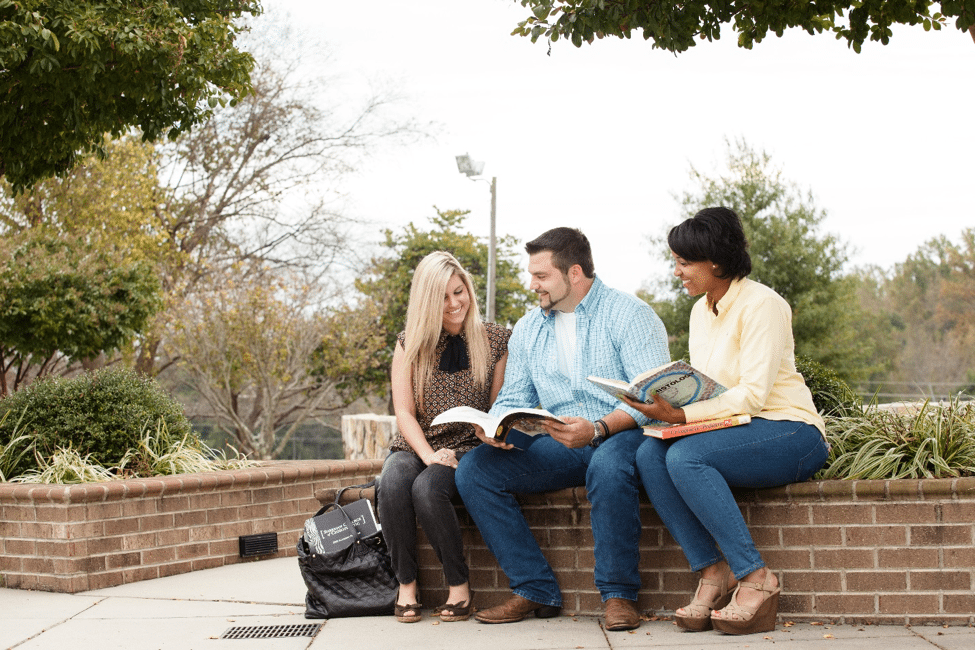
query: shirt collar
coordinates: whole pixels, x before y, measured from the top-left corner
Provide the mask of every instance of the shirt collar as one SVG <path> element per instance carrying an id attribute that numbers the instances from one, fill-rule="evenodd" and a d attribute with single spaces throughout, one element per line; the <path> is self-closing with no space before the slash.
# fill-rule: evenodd
<path id="1" fill-rule="evenodd" d="M 594 309 L 604 286 L 598 276 L 594 274 L 593 282 L 586 295 L 574 309 L 574 313 L 586 313 Z M 554 323 L 555 312 L 560 310 L 544 310 L 539 308 L 544 319 L 551 319 Z"/>
<path id="2" fill-rule="evenodd" d="M 741 292 L 748 278 L 734 279 L 725 294 L 718 302 L 716 306 L 718 311 L 718 315 L 726 313 L 731 307 Z"/>

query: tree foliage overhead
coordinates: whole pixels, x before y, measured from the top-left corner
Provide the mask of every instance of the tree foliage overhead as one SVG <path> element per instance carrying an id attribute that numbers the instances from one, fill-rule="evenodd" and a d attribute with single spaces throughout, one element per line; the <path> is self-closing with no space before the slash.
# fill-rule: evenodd
<path id="1" fill-rule="evenodd" d="M 781 37 L 786 29 L 799 28 L 811 34 L 833 32 L 838 40 L 845 40 L 857 53 L 867 39 L 887 44 L 892 34 L 891 27 L 896 24 L 921 25 L 925 30 L 938 29 L 950 22 L 959 30 L 966 31 L 975 26 L 975 0 L 946 0 L 937 3 L 924 0 L 824 0 L 813 2 L 797 2 L 781 0 L 692 0 L 676 3 L 653 0 L 517 0 L 520 4 L 530 9 L 532 14 L 518 25 L 513 34 L 531 37 L 533 42 L 542 36 L 553 42 L 565 37 L 578 47 L 604 35 L 630 39 L 634 32 L 639 32 L 656 47 L 677 53 L 685 51 L 701 40 L 713 41 L 720 38 L 722 26 L 726 26 L 738 34 L 738 46 L 749 49 L 771 33 Z M 932 12 L 933 5 L 939 5 L 940 11 Z"/>
<path id="2" fill-rule="evenodd" d="M 100 0 L 92 3 L 75 0 L 0 0 L 0 155 L 0 172 L 19 190 L 39 180 L 68 170 L 82 153 L 100 150 L 105 133 L 118 137 L 137 127 L 146 140 L 179 135 L 207 118 L 215 105 L 236 100 L 248 93 L 252 56 L 237 49 L 240 16 L 261 12 L 258 0 Z"/>

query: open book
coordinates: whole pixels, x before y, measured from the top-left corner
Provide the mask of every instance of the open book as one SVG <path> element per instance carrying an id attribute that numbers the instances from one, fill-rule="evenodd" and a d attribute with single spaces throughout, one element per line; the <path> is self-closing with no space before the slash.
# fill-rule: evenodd
<path id="1" fill-rule="evenodd" d="M 751 417 L 746 414 L 738 415 L 680 424 L 661 424 L 657 423 L 643 426 L 643 430 L 645 435 L 665 440 L 688 435 L 747 424 L 751 421 Z"/>
<path id="2" fill-rule="evenodd" d="M 622 394 L 627 394 L 635 400 L 647 403 L 652 403 L 652 395 L 656 394 L 676 408 L 698 401 L 710 399 L 726 392 L 727 388 L 692 367 L 684 361 L 676 361 L 643 373 L 634 378 L 633 382 L 589 376 L 588 380 L 617 398 Z"/>
<path id="3" fill-rule="evenodd" d="M 467 406 L 460 406 L 446 410 L 434 418 L 431 424 L 436 425 L 451 422 L 466 422 L 481 426 L 487 436 L 497 439 L 502 442 L 508 442 L 508 436 L 512 429 L 516 429 L 528 435 L 534 435 L 545 432 L 540 423 L 545 420 L 565 422 L 546 410 L 530 408 L 513 409 L 498 417 Z"/>

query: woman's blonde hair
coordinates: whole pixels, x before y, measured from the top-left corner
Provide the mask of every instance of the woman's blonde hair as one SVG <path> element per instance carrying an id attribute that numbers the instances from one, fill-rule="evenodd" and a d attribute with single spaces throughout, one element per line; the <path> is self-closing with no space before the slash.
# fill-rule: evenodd
<path id="1" fill-rule="evenodd" d="M 418 410 L 422 410 L 424 389 L 439 361 L 435 356 L 435 350 L 443 327 L 444 301 L 448 283 L 454 275 L 458 276 L 466 288 L 470 297 L 470 305 L 461 330 L 467 342 L 471 372 L 476 385 L 483 389 L 487 382 L 489 354 L 489 346 L 485 327 L 481 319 L 471 277 L 452 254 L 444 251 L 437 251 L 429 254 L 419 263 L 413 275 L 407 312 L 405 332 L 405 359 L 411 369 Z"/>

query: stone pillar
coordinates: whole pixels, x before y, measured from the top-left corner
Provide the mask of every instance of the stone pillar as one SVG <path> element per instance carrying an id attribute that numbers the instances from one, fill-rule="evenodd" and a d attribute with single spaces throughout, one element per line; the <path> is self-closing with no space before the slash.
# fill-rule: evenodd
<path id="1" fill-rule="evenodd" d="M 342 435 L 345 460 L 382 459 L 387 455 L 390 444 L 398 431 L 395 416 L 370 414 L 342 415 Z"/>

